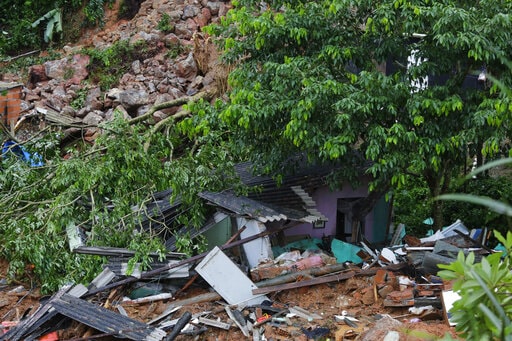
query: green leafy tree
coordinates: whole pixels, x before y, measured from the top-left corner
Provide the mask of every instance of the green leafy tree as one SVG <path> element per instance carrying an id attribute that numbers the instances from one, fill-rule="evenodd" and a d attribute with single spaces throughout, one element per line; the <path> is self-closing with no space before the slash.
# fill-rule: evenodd
<path id="1" fill-rule="evenodd" d="M 0 161 L 0 204 L 2 208 L 0 215 L 0 255 L 10 261 L 10 276 L 26 279 L 26 267 L 33 267 L 33 284 L 40 284 L 44 293 L 55 291 L 64 283 L 71 281 L 85 283 L 98 274 L 103 258 L 73 254 L 68 247 L 67 228 L 77 226 L 86 232 L 89 245 L 97 246 L 126 247 L 136 252 L 131 264 L 140 260 L 147 267 L 150 252 L 157 252 L 162 255 L 166 252 L 160 232 L 175 233 L 180 226 L 201 227 L 207 210 L 196 193 L 205 190 L 222 190 L 233 181 L 233 160 L 224 144 L 220 128 L 208 123 L 194 124 L 199 119 L 179 112 L 159 126 L 163 132 L 147 126 L 145 121 L 151 114 L 129 121 L 118 117 L 100 127 L 102 133 L 92 146 L 78 145 L 65 148 L 66 160 L 61 157 L 58 134 L 49 135 L 26 147 L 41 154 L 46 162 L 43 167 L 32 167 L 11 155 L 3 155 Z M 173 200 L 180 199 L 182 211 L 175 223 L 163 231 L 141 230 L 140 217 L 146 215 L 145 204 L 152 200 L 153 192 L 172 189 Z M 193 252 L 199 246 L 184 243 L 182 252 Z M 186 98 L 178 102 L 182 104 L 188 102 Z M 203 102 L 195 105 L 207 107 Z"/>
<path id="2" fill-rule="evenodd" d="M 219 115 L 228 124 L 234 136 L 234 142 L 268 173 L 281 174 L 283 161 L 296 152 L 305 152 L 310 160 L 335 160 L 347 166 L 343 174 L 343 179 L 354 179 L 363 168 L 373 178 L 371 190 L 384 193 L 391 186 L 398 188 L 406 182 L 406 173 L 424 178 L 432 198 L 446 192 L 454 175 L 461 173 L 470 146 L 488 156 L 497 153 L 501 142 L 510 132 L 505 120 L 511 108 L 499 98 L 499 90 L 487 79 L 478 84 L 477 77 L 483 71 L 509 84 L 510 75 L 502 59 L 511 53 L 510 34 L 512 24 L 509 19 L 512 3 L 491 1 L 465 2 L 451 0 L 439 1 L 404 1 L 400 0 L 368 1 L 269 1 L 233 0 L 234 7 L 218 25 L 209 28 L 209 32 L 217 36 L 226 61 L 237 65 L 229 80 L 231 88 L 229 101 Z M 437 228 L 443 225 L 442 202 L 434 202 L 432 214 Z M 468 76 L 473 76 L 474 86 L 467 88 Z M 414 55 L 418 62 L 408 64 L 408 58 Z"/>
<path id="3" fill-rule="evenodd" d="M 55 33 L 60 33 L 67 30 L 73 30 L 71 17 L 83 17 L 86 25 L 103 25 L 104 10 L 105 6 L 113 4 L 113 0 L 27 0 L 23 1 L 15 0 L 2 0 L 2 9 L 5 9 L 0 16 L 0 57 L 3 55 L 18 55 L 22 52 L 30 50 L 36 50 L 53 40 L 57 41 Z"/>

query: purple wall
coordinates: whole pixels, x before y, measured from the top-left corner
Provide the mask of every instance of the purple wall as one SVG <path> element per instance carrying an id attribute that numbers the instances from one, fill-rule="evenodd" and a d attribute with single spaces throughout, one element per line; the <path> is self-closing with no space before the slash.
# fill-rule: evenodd
<path id="1" fill-rule="evenodd" d="M 359 188 L 355 189 L 349 184 L 345 184 L 342 190 L 338 191 L 331 191 L 327 186 L 317 189 L 313 194 L 313 199 L 317 205 L 317 209 L 329 219 L 325 224 L 325 228 L 314 229 L 312 224 L 304 223 L 286 231 L 285 233 L 287 236 L 300 235 L 308 235 L 314 238 L 320 238 L 323 236 L 336 235 L 336 229 L 337 200 L 340 198 L 349 198 L 366 197 L 368 194 L 367 182 L 364 182 Z M 373 211 L 366 216 L 365 223 L 365 231 L 363 232 L 366 238 L 372 240 Z"/>

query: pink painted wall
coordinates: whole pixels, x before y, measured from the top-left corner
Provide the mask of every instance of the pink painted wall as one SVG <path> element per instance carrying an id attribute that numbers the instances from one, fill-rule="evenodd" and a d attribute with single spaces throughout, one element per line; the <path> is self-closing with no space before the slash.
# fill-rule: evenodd
<path id="1" fill-rule="evenodd" d="M 326 186 L 318 189 L 313 193 L 313 199 L 317 205 L 317 209 L 329 219 L 325 224 L 325 228 L 318 229 L 314 229 L 312 224 L 306 223 L 302 224 L 290 229 L 285 232 L 286 236 L 301 235 L 308 235 L 314 238 L 320 238 L 323 236 L 336 235 L 336 229 L 337 200 L 340 198 L 347 198 L 366 197 L 368 194 L 367 182 L 364 182 L 359 188 L 355 189 L 349 184 L 345 184 L 342 190 L 332 191 Z M 365 231 L 363 232 L 366 238 L 372 240 L 373 211 L 366 216 L 365 223 Z"/>

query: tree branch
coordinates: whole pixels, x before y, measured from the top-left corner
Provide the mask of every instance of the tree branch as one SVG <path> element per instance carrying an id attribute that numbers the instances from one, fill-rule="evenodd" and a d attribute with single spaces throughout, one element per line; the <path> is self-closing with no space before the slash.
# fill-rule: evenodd
<path id="1" fill-rule="evenodd" d="M 171 123 L 172 123 L 177 119 L 190 115 L 190 111 L 186 110 L 181 110 L 176 113 L 162 120 L 153 126 L 149 133 L 149 136 L 147 140 L 144 145 L 144 152 L 147 152 L 150 146 L 151 140 L 151 136 L 163 128 L 166 124 Z"/>
<path id="2" fill-rule="evenodd" d="M 215 96 L 216 92 L 215 88 L 210 88 L 210 89 L 200 92 L 193 96 L 182 97 L 174 100 L 158 104 L 153 106 L 144 114 L 132 119 L 128 122 L 131 124 L 135 124 L 146 120 L 151 117 L 156 111 L 177 106 L 183 105 L 189 102 L 196 102 L 201 99 L 210 100 Z"/>

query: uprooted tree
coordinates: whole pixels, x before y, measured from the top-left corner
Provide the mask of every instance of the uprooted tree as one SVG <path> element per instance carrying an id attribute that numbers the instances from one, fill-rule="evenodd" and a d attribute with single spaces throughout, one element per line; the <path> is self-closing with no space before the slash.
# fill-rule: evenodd
<path id="1" fill-rule="evenodd" d="M 81 144 L 66 146 L 64 151 L 60 150 L 60 137 L 58 133 L 48 134 L 43 138 L 24 145 L 30 151 L 39 153 L 46 162 L 43 167 L 32 167 L 16 158 L 6 155 L 1 159 L 0 186 L 0 224 L 2 233 L 0 237 L 0 252 L 10 263 L 11 276 L 23 279 L 27 267 L 36 275 L 33 279 L 41 282 L 43 292 L 53 291 L 68 280 L 82 281 L 91 279 L 97 274 L 102 261 L 97 257 L 74 254 L 69 251 L 66 228 L 78 226 L 88 234 L 88 243 L 95 246 L 127 247 L 137 252 L 140 257 L 150 252 L 166 253 L 162 241 L 154 231 L 145 231 L 140 228 L 140 217 L 152 212 L 145 212 L 145 203 L 151 201 L 154 192 L 171 189 L 175 194 L 171 200 L 180 199 L 187 214 L 180 215 L 178 224 L 199 227 L 203 220 L 204 208 L 198 200 L 197 193 L 204 189 L 219 190 L 229 186 L 234 162 L 225 143 L 222 127 L 191 122 L 202 114 L 193 115 L 183 108 L 158 125 L 148 125 L 143 122 L 152 116 L 150 114 L 130 120 L 123 119 L 121 113 L 117 119 L 101 125 L 102 133 L 92 146 Z M 190 101 L 203 101 L 216 93 L 212 90 L 155 106 L 148 113 L 162 107 L 181 106 Z M 61 152 L 65 152 L 67 157 L 63 160 Z"/>

